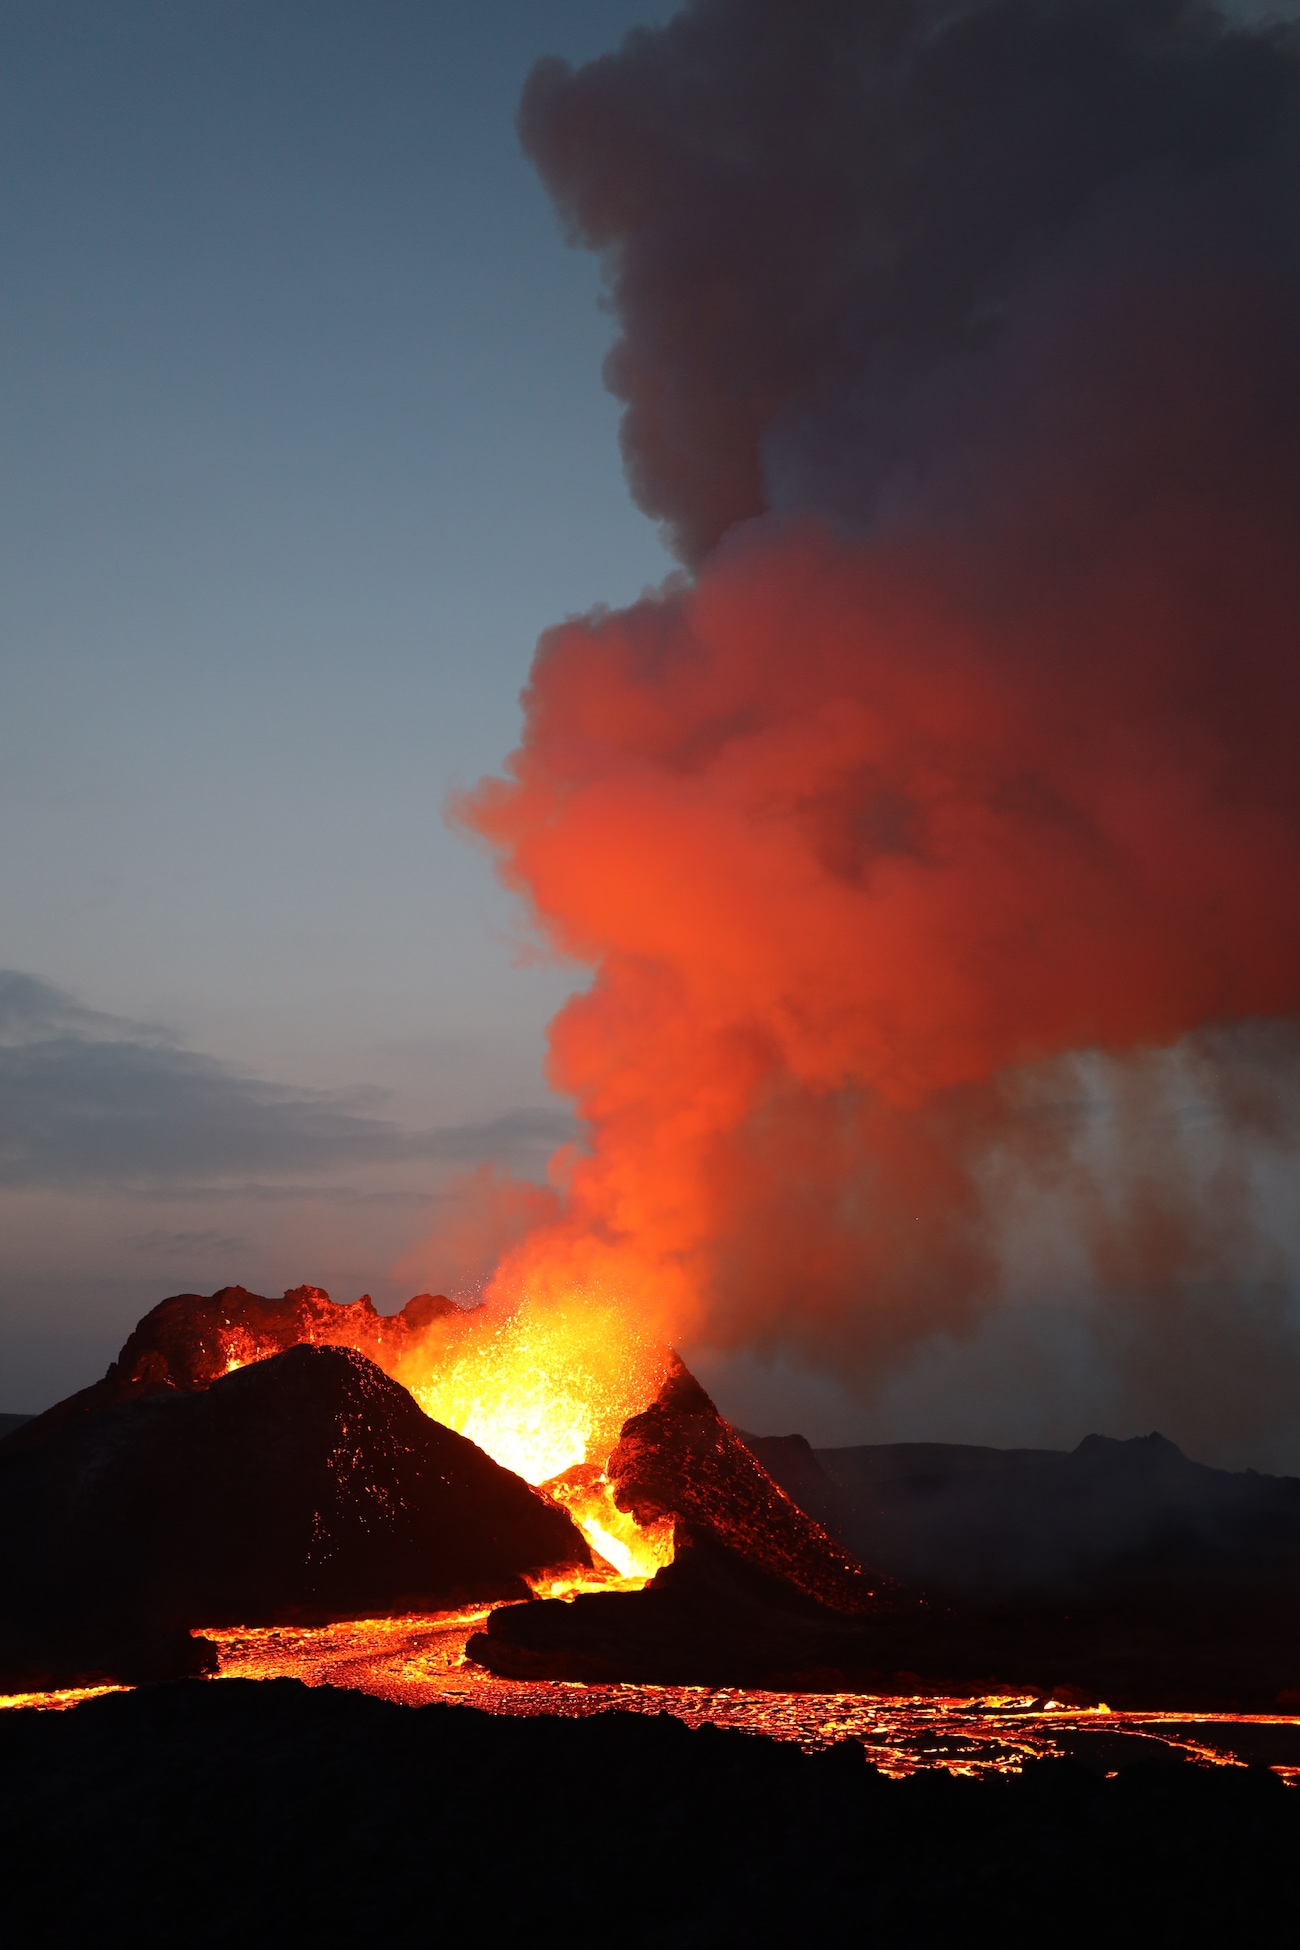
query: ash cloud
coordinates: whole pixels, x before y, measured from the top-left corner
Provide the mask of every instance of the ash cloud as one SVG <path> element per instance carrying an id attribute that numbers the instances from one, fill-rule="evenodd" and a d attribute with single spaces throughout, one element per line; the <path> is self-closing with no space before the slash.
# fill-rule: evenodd
<path id="1" fill-rule="evenodd" d="M 1299 1376 L 1286 1205 L 1294 1164 L 1300 961 L 1300 793 L 1292 746 L 1300 696 L 1300 42 L 1294 25 L 1172 0 L 702 1 L 581 70 L 543 62 L 526 85 L 519 129 L 573 240 L 601 254 L 619 332 L 606 377 L 621 399 L 628 482 L 694 574 L 635 606 L 551 630 L 534 665 L 520 750 L 460 806 L 552 941 L 595 973 L 553 1026 L 552 1073 L 592 1135 L 568 1178 L 566 1215 L 514 1258 L 618 1279 L 692 1343 L 835 1372 L 871 1394 L 928 1346 L 973 1346 L 994 1306 L 1035 1290 L 1080 1294 L 1080 1330 L 1127 1412 L 1154 1393 L 1203 1431 L 1223 1414 L 1239 1434 L 1250 1375 Z"/>
<path id="2" fill-rule="evenodd" d="M 519 110 L 522 142 L 550 190 L 571 238 L 602 254 L 620 335 L 606 367 L 609 388 L 627 403 L 622 435 L 629 480 L 640 506 L 665 524 L 682 558 L 697 565 L 733 525 L 778 507 L 876 518 L 954 453 L 954 422 L 978 413 L 1030 291 L 1096 232 L 1100 250 L 1154 243 L 1165 258 L 1178 230 L 1197 265 L 1278 255 L 1295 271 L 1296 28 L 1275 18 L 1251 28 L 1190 0 L 1006 0 L 952 6 L 945 0 L 808 0 L 706 0 L 577 72 L 559 60 L 537 65 Z M 1022 350 L 1014 367 L 1032 385 Z"/>

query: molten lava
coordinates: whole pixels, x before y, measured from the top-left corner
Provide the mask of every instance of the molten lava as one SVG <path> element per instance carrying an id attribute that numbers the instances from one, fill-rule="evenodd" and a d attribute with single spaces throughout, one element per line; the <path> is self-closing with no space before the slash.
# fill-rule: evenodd
<path id="1" fill-rule="evenodd" d="M 674 1523 L 670 1518 L 644 1525 L 616 1505 L 613 1487 L 601 1463 L 581 1463 L 541 1485 L 546 1493 L 565 1506 L 593 1549 L 629 1583 L 641 1584 L 674 1559 Z"/>
<path id="2" fill-rule="evenodd" d="M 653 1401 L 673 1362 L 669 1350 L 648 1338 L 618 1303 L 588 1291 L 540 1301 L 530 1295 L 508 1303 L 495 1294 L 484 1308 L 442 1315 L 400 1357 L 391 1370 L 431 1417 L 471 1439 L 492 1458 L 564 1504 L 602 1560 L 624 1579 L 643 1582 L 673 1558 L 673 1526 L 670 1519 L 643 1527 L 617 1506 L 604 1469 L 625 1422 Z"/>

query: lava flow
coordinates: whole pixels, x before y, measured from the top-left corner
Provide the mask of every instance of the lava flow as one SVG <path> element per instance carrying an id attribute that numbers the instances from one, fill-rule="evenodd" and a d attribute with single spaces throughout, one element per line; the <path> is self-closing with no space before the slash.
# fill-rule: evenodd
<path id="1" fill-rule="evenodd" d="M 496 1714 L 583 1716 L 608 1711 L 672 1714 L 694 1727 L 711 1722 L 819 1750 L 849 1739 L 862 1742 L 873 1765 L 895 1778 L 933 1769 L 968 1775 L 1018 1772 L 1028 1761 L 1066 1754 L 1104 1773 L 1140 1760 L 1181 1758 L 1212 1766 L 1267 1765 L 1291 1785 L 1300 1782 L 1300 1715 L 1185 1711 L 1114 1711 L 1020 1693 L 959 1697 L 773 1691 L 753 1688 L 503 1680 L 464 1658 L 465 1640 L 487 1614 L 483 1608 L 434 1616 L 356 1620 L 319 1628 L 283 1627 L 208 1630 L 217 1644 L 221 1678 L 295 1678 L 309 1685 L 343 1686 L 411 1706 L 453 1702 Z"/>
<path id="2" fill-rule="evenodd" d="M 847 1740 L 861 1741 L 871 1763 L 894 1778 L 935 1769 L 963 1775 L 1007 1774 L 1036 1759 L 1068 1755 L 1104 1773 L 1140 1760 L 1180 1758 L 1214 1766 L 1265 1765 L 1289 1784 L 1300 1785 L 1300 1715 L 1183 1711 L 1114 1711 L 1014 1693 L 973 1698 L 775 1691 L 697 1686 L 559 1683 L 501 1679 L 464 1658 L 465 1640 L 486 1618 L 486 1606 L 437 1615 L 358 1619 L 320 1627 L 208 1628 L 202 1636 L 216 1642 L 221 1678 L 280 1679 L 353 1689 L 409 1706 L 457 1704 L 503 1714 L 584 1716 L 609 1711 L 670 1714 L 695 1727 L 707 1722 L 787 1741 L 814 1752 Z M 0 1707 L 67 1708 L 117 1688 L 101 1686 L 0 1698 Z"/>

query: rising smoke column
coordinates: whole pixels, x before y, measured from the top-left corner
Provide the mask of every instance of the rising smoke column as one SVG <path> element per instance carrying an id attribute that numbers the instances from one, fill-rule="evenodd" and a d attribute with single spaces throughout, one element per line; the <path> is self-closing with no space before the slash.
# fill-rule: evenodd
<path id="1" fill-rule="evenodd" d="M 875 1375 L 892 1350 L 968 1315 L 999 1279 L 998 1161 L 1066 1171 L 1060 1131 L 1024 1115 L 1027 1079 L 1079 1059 L 1147 1064 L 1152 1052 L 1300 1009 L 1300 772 L 1295 753 L 1300 683 L 1300 55 L 1291 29 L 1243 30 L 1184 0 L 995 0 L 983 5 L 705 0 L 581 70 L 541 63 L 522 100 L 521 135 L 575 240 L 601 253 L 621 333 L 609 361 L 630 485 L 692 573 L 627 610 L 562 625 L 541 640 L 519 751 L 459 807 L 556 947 L 594 972 L 553 1026 L 552 1078 L 587 1122 L 591 1148 L 567 1161 L 564 1216 L 516 1249 L 501 1280 L 621 1286 L 670 1333 Z M 1172 1147 L 1138 1182 L 1127 1226 L 1090 1219 L 1121 1281 L 1229 1265 L 1248 1229 L 1240 1184 L 1209 1208 Z"/>

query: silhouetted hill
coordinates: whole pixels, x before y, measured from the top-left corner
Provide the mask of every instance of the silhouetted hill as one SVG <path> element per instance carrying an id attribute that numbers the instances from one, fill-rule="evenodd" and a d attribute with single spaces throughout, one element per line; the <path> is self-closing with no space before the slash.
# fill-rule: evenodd
<path id="1" fill-rule="evenodd" d="M 938 1772 L 892 1782 L 875 1773 L 853 1741 L 816 1756 L 757 1735 L 635 1714 L 517 1719 L 438 1705 L 416 1711 L 362 1695 L 282 1681 L 176 1685 L 99 1699 L 68 1712 L 0 1714 L 0 1830 L 5 1836 L 4 1926 L 22 1950 L 79 1944 L 119 1947 L 413 1943 L 446 1936 L 568 1950 L 617 1942 L 634 1950 L 739 1950 L 876 1941 L 905 1949 L 955 1941 L 1078 1945 L 1269 1942 L 1290 1909 L 1300 1837 L 1300 1796 L 1266 1770 L 1145 1763 L 1108 1778 L 1069 1761 L 1035 1763 L 1018 1777 L 969 1780 Z"/>
<path id="2" fill-rule="evenodd" d="M 893 1605 L 890 1581 L 875 1578 L 774 1482 L 679 1360 L 650 1407 L 627 1421 L 605 1468 L 618 1506 L 646 1524 L 673 1518 L 677 1555 L 642 1592 L 590 1594 L 497 1611 L 467 1646 L 468 1654 L 493 1671 L 514 1677 L 784 1687 L 861 1662 L 860 1620 Z"/>
<path id="3" fill-rule="evenodd" d="M 188 1628 L 212 1624 L 321 1620 L 528 1597 L 527 1573 L 591 1564 L 589 1549 L 568 1515 L 461 1436 L 426 1417 L 409 1394 L 364 1356 L 345 1348 L 299 1346 L 226 1375 L 208 1388 L 128 1399 L 30 1424 L 0 1445 L 0 1690 L 190 1668 L 203 1657 Z"/>
<path id="4" fill-rule="evenodd" d="M 1090 1435 L 1072 1452 L 933 1444 L 901 1444 L 813 1450 L 801 1436 L 743 1439 L 790 1496 L 851 1549 L 897 1578 L 953 1599 L 983 1603 L 1188 1586 L 1300 1592 L 1300 1479 L 1228 1472 L 1193 1463 L 1172 1443 L 1154 1434 L 1124 1442 Z"/>

